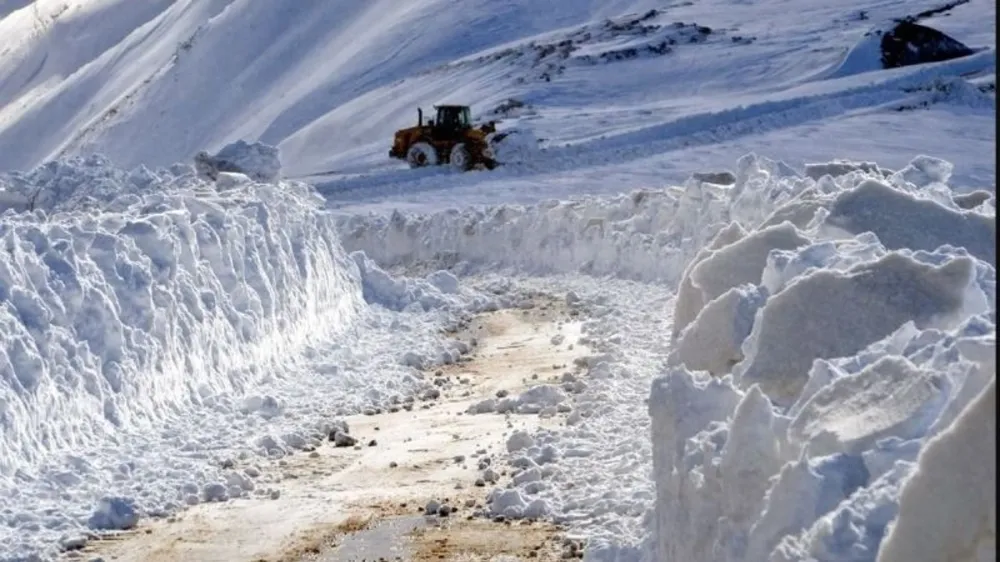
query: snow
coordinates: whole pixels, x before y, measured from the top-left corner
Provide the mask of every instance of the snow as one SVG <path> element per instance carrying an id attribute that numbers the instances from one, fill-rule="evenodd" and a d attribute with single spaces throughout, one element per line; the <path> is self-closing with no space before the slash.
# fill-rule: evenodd
<path id="1" fill-rule="evenodd" d="M 91 444 L 125 427 L 143 427 L 216 395 L 241 391 L 281 365 L 289 351 L 320 338 L 336 336 L 352 323 L 360 307 L 356 276 L 347 268 L 346 255 L 338 248 L 332 224 L 303 187 L 250 184 L 222 194 L 198 194 L 199 182 L 190 176 L 175 177 L 148 172 L 131 176 L 108 169 L 105 163 L 95 160 L 53 166 L 14 180 L 14 188 L 39 188 L 33 213 L 10 217 L 3 222 L 9 252 L 2 266 L 5 297 L 5 362 L 9 384 L 2 393 L 6 421 L 0 470 L 8 479 L 54 451 Z M 48 185 L 60 186 L 59 201 L 50 205 Z M 85 212 L 99 203 L 105 209 L 98 215 Z"/>
<path id="2" fill-rule="evenodd" d="M 771 178 L 764 192 L 811 194 L 813 220 L 799 222 L 804 231 L 784 222 L 785 231 L 805 240 L 761 253 L 744 240 L 765 240 L 770 227 L 729 227 L 684 275 L 675 307 L 690 324 L 680 327 L 668 373 L 654 381 L 650 400 L 657 499 L 653 545 L 654 559 L 731 560 L 873 560 L 900 508 L 901 491 L 932 443 L 964 416 L 974 395 L 995 379 L 995 361 L 980 350 L 995 349 L 995 324 L 985 316 L 995 309 L 995 215 L 961 210 L 942 187 L 950 167 L 918 157 L 904 172 L 887 175 L 875 167 L 854 169 L 836 178 Z M 923 551 L 906 551 L 912 559 L 940 559 L 959 551 L 948 534 Z M 989 523 L 996 514 L 985 507 L 966 526 L 987 525 L 980 540 L 992 547 Z M 708 293 L 698 285 L 698 271 L 705 268 L 718 287 Z M 929 499 L 914 512 L 940 509 L 940 503 Z M 969 554 L 984 547 L 966 542 L 961 551 Z M 708 384 L 705 371 L 722 378 Z M 981 424 L 968 435 L 992 429 Z M 936 521 L 919 524 L 945 528 Z M 740 461 L 728 460 L 737 449 Z"/>
<path id="3" fill-rule="evenodd" d="M 200 176 L 206 179 L 215 180 L 220 173 L 236 173 L 244 175 L 257 182 L 270 183 L 278 179 L 280 172 L 280 151 L 276 148 L 258 142 L 251 144 L 241 140 L 225 146 L 216 155 L 210 155 L 203 151 L 195 155 L 195 166 Z"/>
<path id="4" fill-rule="evenodd" d="M 965 248 L 971 255 L 995 265 L 995 220 L 980 213 L 970 212 L 955 208 L 951 209 L 934 200 L 914 197 L 900 190 L 891 189 L 885 182 L 869 181 L 854 190 L 843 194 L 835 200 L 826 219 L 826 224 L 854 233 L 873 232 L 888 249 L 908 249 L 932 251 L 945 243 Z M 944 201 L 956 206 L 946 194 Z M 921 224 L 921 229 L 909 225 L 914 223 Z M 893 209 L 893 213 L 879 212 L 887 209 Z"/>
<path id="5" fill-rule="evenodd" d="M 899 516 L 888 531 L 878 557 L 878 562 L 889 562 L 897 560 L 933 560 L 963 558 L 980 561 L 995 559 L 996 552 L 996 508 L 994 500 L 996 492 L 996 389 L 995 377 L 949 428 L 929 442 L 919 456 L 912 476 L 902 487 L 899 502 Z M 930 505 L 949 513 L 961 514 L 962 520 L 946 527 L 937 525 L 935 520 L 928 521 Z M 956 458 L 975 460 L 956 466 Z"/>
<path id="6" fill-rule="evenodd" d="M 696 264 L 686 276 L 689 286 L 699 294 L 684 297 L 692 299 L 690 304 L 685 299 L 678 299 L 677 308 L 687 314 L 678 315 L 675 310 L 674 323 L 674 331 L 681 332 L 686 328 L 689 322 L 697 318 L 700 308 L 697 303 L 710 303 L 731 289 L 748 283 L 754 286 L 760 283 L 760 279 L 767 257 L 772 250 L 791 250 L 807 244 L 809 240 L 800 235 L 794 225 L 788 222 L 766 228 L 731 243 L 708 254 Z"/>
<path id="7" fill-rule="evenodd" d="M 245 176 L 229 187 L 200 180 L 191 166 L 177 165 L 170 170 L 119 170 L 100 157 L 52 162 L 29 173 L 0 175 L 4 189 L 31 201 L 31 211 L 7 211 L 1 227 L 8 248 L 1 266 L 4 379 L 0 389 L 0 493 L 9 500 L 0 510 L 3 552 L 16 557 L 81 529 L 128 529 L 138 518 L 170 513 L 182 505 L 271 493 L 248 478 L 220 469 L 233 459 L 276 458 L 325 438 L 330 422 L 347 413 L 418 392 L 427 383 L 403 361 L 405 354 L 428 366 L 455 361 L 463 350 L 437 336 L 432 326 L 452 321 L 458 311 L 507 306 L 503 296 L 470 293 L 448 272 L 440 272 L 423 281 L 380 277 L 358 267 L 359 256 L 349 256 L 339 241 L 335 221 L 310 186 L 298 183 L 257 183 Z M 400 293 L 368 290 L 374 279 L 416 290 Z M 360 338 L 364 346 L 344 346 L 343 338 Z M 405 316 L 390 315 L 395 308 L 407 308 Z"/>
<path id="8" fill-rule="evenodd" d="M 745 344 L 745 361 L 733 369 L 739 380 L 746 384 L 760 383 L 772 398 L 786 406 L 798 395 L 806 380 L 806 374 L 813 360 L 854 355 L 870 342 L 881 340 L 902 324 L 911 321 L 921 328 L 930 326 L 936 319 L 957 314 L 961 308 L 963 294 L 972 277 L 973 263 L 968 258 L 958 257 L 939 267 L 923 264 L 902 254 L 891 253 L 873 262 L 860 264 L 842 273 L 823 270 L 804 275 L 770 298 L 763 307 Z"/>
<path id="9" fill-rule="evenodd" d="M 948 380 L 928 371 L 921 370 L 903 357 L 886 357 L 867 367 L 856 375 L 842 377 L 828 384 L 812 395 L 789 424 L 788 433 L 790 443 L 800 446 L 808 446 L 810 453 L 821 456 L 840 452 L 858 455 L 874 447 L 875 443 L 889 437 L 909 440 L 925 434 L 949 393 Z"/>
<path id="10" fill-rule="evenodd" d="M 438 392 L 423 370 L 459 363 L 473 345 L 446 337 L 475 314 L 523 305 L 535 294 L 559 295 L 578 322 L 547 343 L 560 354 L 587 345 L 588 352 L 522 392 L 467 401 L 463 416 L 532 426 L 495 436 L 508 472 L 483 472 L 488 515 L 549 518 L 587 542 L 587 559 L 614 562 L 990 559 L 995 542 L 994 467 L 988 459 L 995 436 L 995 3 L 973 0 L 920 20 L 975 49 L 970 57 L 883 71 L 877 42 L 892 21 L 940 6 L 931 0 L 839 3 L 615 0 L 609 2 L 353 1 L 289 4 L 235 0 L 0 0 L 0 239 L 0 339 L 0 561 L 78 547 L 87 533 L 128 529 L 195 505 L 288 496 L 281 461 L 326 439 L 348 445 L 344 416 Z M 471 103 L 474 117 L 514 133 L 496 148 L 503 165 L 493 171 L 411 170 L 385 157 L 392 131 L 414 123 L 416 106 Z"/>

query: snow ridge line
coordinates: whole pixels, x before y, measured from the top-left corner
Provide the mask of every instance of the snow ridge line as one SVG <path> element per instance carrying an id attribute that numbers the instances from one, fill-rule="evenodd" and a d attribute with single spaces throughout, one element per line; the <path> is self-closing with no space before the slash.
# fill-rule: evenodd
<path id="1" fill-rule="evenodd" d="M 110 435 L 146 428 L 180 415 L 192 405 L 246 392 L 265 377 L 282 377 L 301 345 L 348 330 L 363 308 L 357 271 L 340 246 L 333 221 L 303 184 L 243 184 L 220 194 L 200 192 L 204 185 L 190 176 L 166 178 L 106 169 L 107 161 L 91 159 L 40 167 L 28 182 L 65 190 L 56 196 L 56 206 L 4 217 L 0 230 L 8 244 L 7 258 L 0 262 L 0 333 L 7 344 L 0 355 L 0 483 L 18 472 L 30 474 L 59 451 L 78 450 Z M 97 205 L 103 213 L 65 212 Z"/>

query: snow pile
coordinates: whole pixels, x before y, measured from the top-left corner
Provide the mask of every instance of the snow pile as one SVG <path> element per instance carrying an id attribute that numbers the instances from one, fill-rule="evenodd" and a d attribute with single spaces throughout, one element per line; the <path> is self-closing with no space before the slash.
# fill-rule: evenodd
<path id="1" fill-rule="evenodd" d="M 854 355 L 870 343 L 887 336 L 900 325 L 913 320 L 919 328 L 948 324 L 963 311 L 965 291 L 978 291 L 985 309 L 985 294 L 971 285 L 974 280 L 974 263 L 969 257 L 956 257 L 939 266 L 922 263 L 904 253 L 890 253 L 874 262 L 862 263 L 844 272 L 821 270 L 802 276 L 768 299 L 761 309 L 743 348 L 746 359 L 733 369 L 743 385 L 759 384 L 776 403 L 787 407 L 799 394 L 807 380 L 807 373 L 814 360 Z"/>
<path id="2" fill-rule="evenodd" d="M 772 177 L 767 180 L 798 193 L 763 221 L 737 221 L 727 226 L 685 269 L 675 303 L 674 346 L 665 375 L 654 380 L 650 400 L 657 498 L 649 556 L 655 560 L 797 561 L 812 560 L 876 560 L 884 538 L 897 532 L 906 537 L 921 525 L 936 529 L 916 551 L 909 537 L 885 542 L 883 559 L 940 560 L 956 553 L 993 552 L 996 507 L 973 497 L 971 514 L 962 523 L 930 524 L 920 514 L 944 503 L 919 479 L 947 478 L 948 463 L 981 457 L 974 453 L 952 453 L 946 462 L 937 450 L 995 441 L 995 407 L 986 415 L 976 397 L 995 381 L 995 213 L 963 208 L 946 187 L 949 163 L 921 156 L 903 170 L 889 174 L 875 166 L 813 165 L 810 179 Z M 967 468 L 968 482 L 938 485 L 984 490 L 995 488 L 992 465 Z M 955 515 L 966 509 L 955 502 Z"/>
<path id="3" fill-rule="evenodd" d="M 100 157 L 49 163 L 31 172 L 0 176 L 6 192 L 31 195 L 34 211 L 3 214 L 0 230 L 6 249 L 0 262 L 0 427 L 0 495 L 11 500 L 0 507 L 1 544 L 6 552 L 10 540 L 29 541 L 35 532 L 60 532 L 87 518 L 79 509 L 92 509 L 103 487 L 139 494 L 138 498 L 109 499 L 92 514 L 97 529 L 128 519 L 115 505 L 136 501 L 145 513 L 170 503 L 149 489 L 185 478 L 195 490 L 201 477 L 188 464 L 206 461 L 193 451 L 221 446 L 206 425 L 197 436 L 184 424 L 194 412 L 274 417 L 283 407 L 260 387 L 277 387 L 290 373 L 300 349 L 333 339 L 351 329 L 365 307 L 357 268 L 340 246 L 332 217 L 322 210 L 322 202 L 307 184 L 261 184 L 246 179 L 223 191 L 198 179 L 191 166 L 176 166 L 171 170 L 118 170 Z M 157 445 L 132 438 L 153 439 L 157 435 L 179 442 L 173 458 L 159 459 Z M 141 487 L 128 482 L 142 470 L 161 471 Z M 130 452 L 117 461 L 111 451 L 129 443 Z M 246 396 L 244 415 L 233 403 Z M 220 435 L 234 430 L 222 424 Z"/>
<path id="4" fill-rule="evenodd" d="M 772 250 L 790 250 L 806 245 L 809 241 L 789 221 L 778 225 L 766 228 L 699 255 L 689 268 L 681 285 L 684 291 L 683 296 L 678 298 L 674 316 L 674 338 L 695 319 L 703 306 L 731 290 L 744 284 L 759 285 L 767 258 Z M 735 235 L 728 229 L 713 246 Z"/>
<path id="5" fill-rule="evenodd" d="M 830 209 L 830 214 L 825 221 L 826 225 L 854 233 L 873 232 L 888 249 L 905 249 L 932 251 L 945 244 L 963 248 L 972 255 L 995 266 L 995 218 L 977 212 L 948 207 L 934 200 L 914 197 L 907 193 L 878 180 L 867 180 L 861 185 L 838 196 Z"/>
<path id="6" fill-rule="evenodd" d="M 539 148 L 539 140 L 532 129 L 521 127 L 498 131 L 497 135 L 503 135 L 500 141 L 495 141 L 492 134 L 488 139 L 494 158 L 502 164 L 523 163 L 536 159 L 541 155 Z"/>
<path id="7" fill-rule="evenodd" d="M 506 267 L 529 273 L 582 273 L 648 281 L 677 282 L 686 263 L 731 219 L 761 221 L 783 203 L 808 198 L 795 182 L 769 183 L 766 179 L 788 168 L 782 163 L 751 155 L 740 159 L 736 185 L 724 187 L 693 181 L 679 188 L 638 191 L 612 198 L 588 198 L 575 201 L 547 201 L 534 205 L 503 205 L 459 210 L 454 209 L 428 214 L 354 215 L 340 218 L 342 244 L 350 251 L 359 250 L 383 266 L 427 264 L 455 269 L 460 274 Z"/>
<path id="8" fill-rule="evenodd" d="M 250 143 L 240 140 L 225 146 L 215 156 L 203 151 L 195 155 L 195 166 L 201 178 L 214 181 L 218 179 L 221 173 L 233 173 L 242 174 L 257 182 L 269 183 L 279 179 L 281 166 L 279 149 L 259 142 Z"/>
<path id="9" fill-rule="evenodd" d="M 902 488 L 899 504 L 900 515 L 888 533 L 878 558 L 879 562 L 891 562 L 917 560 L 951 560 L 966 559 L 980 561 L 996 560 L 996 383 L 994 378 L 986 388 L 948 429 L 929 441 L 918 459 L 914 473 Z M 956 516 L 946 525 L 940 525 L 940 511 Z"/>
<path id="10" fill-rule="evenodd" d="M 355 251 L 349 255 L 357 266 L 361 277 L 362 294 L 367 303 L 378 305 L 393 311 L 412 311 L 423 312 L 435 310 L 442 310 L 454 312 L 475 312 L 490 309 L 495 309 L 509 304 L 498 298 L 462 291 L 457 277 L 448 271 L 438 270 L 422 278 L 395 277 L 380 267 L 363 252 Z"/>
<path id="11" fill-rule="evenodd" d="M 729 376 L 720 379 L 678 368 L 656 381 L 651 398 L 657 491 L 654 552 L 657 560 L 874 560 L 886 527 L 897 513 L 901 486 L 913 468 L 918 453 L 935 430 L 950 423 L 950 412 L 961 411 L 995 376 L 995 371 L 961 353 L 961 343 L 983 338 L 979 332 L 992 325 L 979 316 L 954 331 L 917 330 L 911 323 L 853 358 L 816 362 L 809 372 L 809 385 L 792 408 L 776 410 L 757 384 L 744 391 Z M 971 485 L 985 489 L 990 478 L 981 478 Z M 992 332 L 983 347 L 996 347 Z"/>
<path id="12" fill-rule="evenodd" d="M 107 167 L 100 159 L 55 163 L 17 180 L 65 188 L 45 211 L 5 216 L 1 227 L 8 250 L 0 266 L 5 382 L 0 388 L 4 430 L 0 442 L 0 474 L 8 478 L 60 449 L 86 445 L 126 427 L 145 425 L 221 393 L 235 392 L 259 380 L 265 371 L 279 371 L 287 353 L 313 338 L 333 335 L 349 326 L 361 303 L 357 278 L 337 240 L 332 224 L 305 186 L 249 183 L 223 194 L 197 191 L 200 182 L 191 176 L 137 175 Z M 64 208 L 100 200 L 108 201 L 103 213 L 73 213 Z M 41 191 L 35 201 L 49 202 L 50 193 Z"/>

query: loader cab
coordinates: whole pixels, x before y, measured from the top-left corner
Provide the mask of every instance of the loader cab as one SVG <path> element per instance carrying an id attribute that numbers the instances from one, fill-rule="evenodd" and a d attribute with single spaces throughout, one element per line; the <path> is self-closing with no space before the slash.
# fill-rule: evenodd
<path id="1" fill-rule="evenodd" d="M 429 124 L 442 130 L 457 131 L 468 129 L 472 127 L 471 112 L 469 106 L 449 105 L 434 106 L 437 112 L 435 120 Z"/>

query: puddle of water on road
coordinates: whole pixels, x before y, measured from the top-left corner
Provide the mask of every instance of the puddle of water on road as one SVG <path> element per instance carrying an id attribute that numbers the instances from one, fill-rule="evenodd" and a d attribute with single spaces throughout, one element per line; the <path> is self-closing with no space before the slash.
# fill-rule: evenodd
<path id="1" fill-rule="evenodd" d="M 319 557 L 315 562 L 359 562 L 366 560 L 406 561 L 411 559 L 412 553 L 408 547 L 407 535 L 415 530 L 428 526 L 427 519 L 423 516 L 403 516 L 381 520 L 370 528 L 352 534 L 344 538 L 340 545 Z"/>

